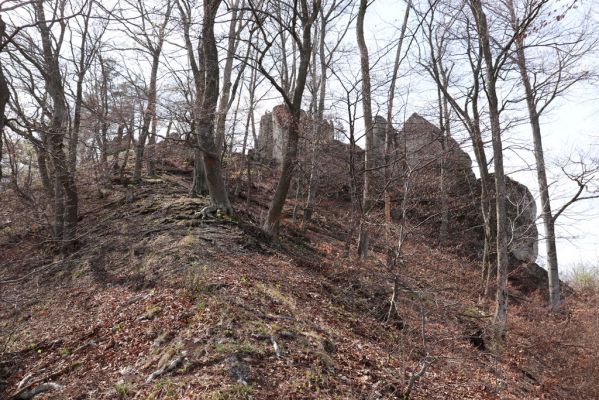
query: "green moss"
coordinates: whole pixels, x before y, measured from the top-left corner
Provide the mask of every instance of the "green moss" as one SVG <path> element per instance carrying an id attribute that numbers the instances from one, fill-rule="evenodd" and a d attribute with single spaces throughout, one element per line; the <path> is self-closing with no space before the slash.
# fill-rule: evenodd
<path id="1" fill-rule="evenodd" d="M 265 351 L 259 347 L 248 341 L 245 341 L 241 343 L 218 343 L 214 345 L 215 352 L 222 354 L 234 354 L 238 353 L 250 355 L 254 354 L 263 355 Z"/>
<path id="2" fill-rule="evenodd" d="M 120 398 L 124 398 L 128 396 L 131 390 L 128 384 L 126 383 L 116 383 L 114 386 L 116 393 Z"/>
<path id="3" fill-rule="evenodd" d="M 211 393 L 208 397 L 208 399 L 215 400 L 229 400 L 248 399 L 252 398 L 252 394 L 254 393 L 254 389 L 248 385 L 238 384 L 234 384 L 226 388 L 220 389 L 216 391 Z"/>
<path id="4" fill-rule="evenodd" d="M 65 357 L 71 354 L 69 348 L 65 346 L 62 346 L 58 351 L 59 354 L 63 357 Z"/>

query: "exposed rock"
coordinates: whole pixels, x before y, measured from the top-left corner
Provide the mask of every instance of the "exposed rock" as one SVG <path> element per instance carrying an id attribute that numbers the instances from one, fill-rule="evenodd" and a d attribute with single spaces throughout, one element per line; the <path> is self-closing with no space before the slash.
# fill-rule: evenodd
<path id="1" fill-rule="evenodd" d="M 236 382 L 243 385 L 247 385 L 251 380 L 250 371 L 247 365 L 243 361 L 237 354 L 233 354 L 227 358 L 226 361 L 229 371 L 229 377 Z"/>
<path id="2" fill-rule="evenodd" d="M 507 176 L 505 180 L 506 192 L 506 216 L 508 220 L 508 241 L 509 263 L 510 271 L 521 266 L 523 264 L 530 264 L 535 262 L 538 256 L 538 230 L 536 224 L 537 213 L 535 200 L 529 189 L 524 185 Z M 494 185 L 490 186 L 490 195 L 494 198 L 495 194 Z M 480 179 L 476 189 L 476 194 L 480 194 Z M 492 199 L 491 209 L 495 211 L 495 203 Z M 494 213 L 492 213 L 492 224 L 495 225 Z M 490 174 L 491 181 L 494 182 L 494 174 Z"/>
<path id="3" fill-rule="evenodd" d="M 538 256 L 538 231 L 536 225 L 537 212 L 535 199 L 529 190 L 526 186 L 506 176 L 506 212 L 510 229 L 509 234 L 509 243 L 508 248 L 511 256 L 519 263 L 523 263 L 530 264 L 535 262 Z"/>
<path id="4" fill-rule="evenodd" d="M 256 147 L 256 152 L 261 159 L 266 160 L 274 160 L 278 163 L 282 163 L 286 151 L 291 115 L 285 105 L 278 105 L 273 108 L 272 112 L 268 112 L 263 115 L 260 120 L 260 127 Z M 307 144 L 312 141 L 317 140 L 322 143 L 333 140 L 334 132 L 334 127 L 332 123 L 325 120 L 321 126 L 303 111 L 301 111 L 300 124 L 300 129 L 301 133 L 299 145 L 301 151 L 307 149 Z"/>
<path id="5" fill-rule="evenodd" d="M 444 137 L 443 132 L 436 126 L 415 112 L 406 120 L 402 130 L 393 129 L 391 136 L 391 142 L 392 150 L 400 159 L 404 169 L 409 167 L 413 172 L 433 167 L 439 168 L 442 163 L 453 175 L 466 174 L 470 180 L 475 178 L 472 172 L 472 161 L 469 155 L 461 149 L 457 141 L 450 136 Z M 373 146 L 374 162 L 376 166 L 384 166 L 384 160 L 386 136 L 387 122 L 385 118 L 377 115 L 373 122 Z"/>

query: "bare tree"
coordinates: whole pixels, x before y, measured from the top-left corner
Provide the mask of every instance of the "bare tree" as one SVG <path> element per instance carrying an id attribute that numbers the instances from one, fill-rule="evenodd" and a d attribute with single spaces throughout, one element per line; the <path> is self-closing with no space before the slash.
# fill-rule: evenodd
<path id="1" fill-rule="evenodd" d="M 443 96 L 443 101 L 447 101 L 468 132 L 480 175 L 480 204 L 483 221 L 484 237 L 484 244 L 481 273 L 482 283 L 482 293 L 486 296 L 488 292 L 491 273 L 494 269 L 491 265 L 492 248 L 494 241 L 494 233 L 493 220 L 491 212 L 491 193 L 492 177 L 489 170 L 482 131 L 480 97 L 483 91 L 481 78 L 482 70 L 482 52 L 471 21 L 465 10 L 460 6 L 457 10 L 450 4 L 447 10 L 441 10 L 441 3 L 430 3 L 425 11 L 417 11 L 425 25 L 424 36 L 429 48 L 429 60 L 423 64 Z M 460 42 L 456 45 L 460 54 L 465 47 L 466 64 L 465 68 L 466 72 L 465 77 L 458 81 L 453 75 L 455 59 L 455 55 L 450 52 L 451 47 L 450 38 L 463 38 L 464 43 Z M 441 23 L 436 21 L 439 13 L 451 15 L 448 22 Z M 459 31 L 456 26 L 458 22 L 462 23 Z M 463 90 L 450 90 L 463 87 Z"/>
<path id="2" fill-rule="evenodd" d="M 141 0 L 129 0 L 128 4 L 135 13 L 134 21 L 137 25 L 131 24 L 131 17 L 121 16 L 123 22 L 122 26 L 126 29 L 129 36 L 150 59 L 150 73 L 148 85 L 145 91 L 146 101 L 142 124 L 136 146 L 136 155 L 133 176 L 133 181 L 141 181 L 145 147 L 148 136 L 153 141 L 150 128 L 156 112 L 157 100 L 157 81 L 161 55 L 168 32 L 168 26 L 171 16 L 173 2 L 169 0 L 157 9 L 148 9 L 146 3 Z M 150 154 L 150 159 L 154 156 Z"/>
<path id="3" fill-rule="evenodd" d="M 364 29 L 364 22 L 368 5 L 368 0 L 360 0 L 358 11 L 356 31 L 358 45 L 360 53 L 360 66 L 362 77 L 362 104 L 365 134 L 365 163 L 362 208 L 362 219 L 360 223 L 360 230 L 358 252 L 360 259 L 366 259 L 368 252 L 368 232 L 367 223 L 364 219 L 370 209 L 373 205 L 373 183 L 374 156 L 373 152 L 374 138 L 372 111 L 372 102 L 371 98 L 372 90 L 370 76 L 370 65 L 368 48 L 365 40 Z"/>
<path id="4" fill-rule="evenodd" d="M 194 78 L 196 93 L 194 112 L 195 135 L 197 148 L 201 152 L 203 171 L 213 205 L 227 215 L 233 214 L 233 210 L 230 203 L 222 172 L 220 152 L 215 132 L 215 118 L 219 93 L 219 75 L 218 54 L 214 32 L 216 15 L 222 0 L 209 0 L 204 2 L 201 40 L 198 45 L 198 54 L 196 60 L 195 49 L 190 36 L 191 16 L 191 4 L 183 0 L 178 0 L 177 4 L 183 21 L 186 47 L 190 64 Z M 200 165 L 196 165 L 196 175 L 200 175 L 202 171 L 197 171 Z"/>
<path id="5" fill-rule="evenodd" d="M 299 0 L 289 4 L 281 1 L 273 11 L 265 8 L 258 8 L 253 2 L 249 2 L 252 15 L 258 27 L 264 46 L 258 50 L 257 65 L 258 69 L 283 98 L 289 117 L 288 137 L 282 167 L 276 188 L 263 227 L 264 231 L 275 238 L 278 234 L 280 217 L 287 197 L 297 158 L 300 128 L 301 107 L 312 54 L 312 27 L 318 17 L 321 6 L 321 0 L 315 0 L 311 4 L 306 0 Z M 284 71 L 282 84 L 278 83 L 276 79 L 265 66 L 265 58 L 282 32 L 288 34 L 292 39 L 294 46 L 299 53 L 299 64 L 293 70 L 291 78 Z M 267 19 L 273 20 L 276 34 L 270 34 L 265 25 Z M 280 16 L 282 9 L 284 9 L 290 24 L 289 26 Z"/>
<path id="6" fill-rule="evenodd" d="M 562 95 L 575 84 L 591 76 L 588 70 L 580 67 L 582 58 L 595 44 L 595 40 L 591 34 L 583 29 L 573 37 L 557 37 L 547 45 L 547 32 L 543 29 L 543 38 L 534 43 L 534 38 L 530 40 L 531 35 L 518 35 L 515 40 L 515 63 L 519 71 L 525 97 L 532 134 L 537 177 L 541 203 L 541 214 L 544 226 L 549 280 L 549 300 L 551 309 L 556 312 L 560 307 L 560 286 L 555 229 L 555 217 L 552 212 L 542 139 L 541 122 L 541 117 L 555 99 Z M 550 49 L 553 56 L 553 63 L 547 61 L 536 67 L 528 62 L 526 53 L 540 48 Z M 514 0 L 506 3 L 509 13 L 511 25 L 515 32 L 519 29 L 519 18 Z M 556 25 L 564 16 L 559 13 L 555 18 Z M 570 36 L 568 32 L 560 31 L 563 36 Z M 580 188 L 585 185 L 577 181 Z M 528 46 L 525 42 L 532 42 Z"/>

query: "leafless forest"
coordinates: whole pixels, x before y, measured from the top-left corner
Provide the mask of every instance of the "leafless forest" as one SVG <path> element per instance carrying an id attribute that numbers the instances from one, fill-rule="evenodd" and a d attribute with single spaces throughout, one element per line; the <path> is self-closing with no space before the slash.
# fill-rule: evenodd
<path id="1" fill-rule="evenodd" d="M 562 138 L 548 133 L 565 105 L 575 106 L 582 93 L 597 93 L 598 16 L 592 5 L 574 0 L 280 0 L 0 0 L 0 398 L 15 399 L 589 399 L 599 398 L 599 274 L 584 267 L 565 277 L 559 249 L 561 227 L 571 226 L 581 203 L 593 205 L 599 195 L 596 133 L 588 131 L 584 149 L 566 150 L 566 138 L 577 130 L 574 116 Z M 526 170 L 535 180 L 520 183 L 514 176 Z"/>

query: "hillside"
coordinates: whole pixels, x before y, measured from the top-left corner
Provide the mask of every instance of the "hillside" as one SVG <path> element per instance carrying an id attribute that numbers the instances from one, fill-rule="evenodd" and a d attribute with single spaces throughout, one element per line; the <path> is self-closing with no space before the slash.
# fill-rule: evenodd
<path id="1" fill-rule="evenodd" d="M 377 243 L 368 263 L 343 255 L 349 204 L 341 199 L 320 199 L 313 221 L 304 230 L 291 219 L 293 201 L 288 202 L 280 243 L 271 243 L 255 225 L 266 207 L 274 176 L 264 168 L 262 181 L 253 188 L 253 199 L 248 207 L 243 191 L 233 202 L 238 214 L 233 218 L 204 218 L 197 213 L 209 200 L 188 196 L 192 173 L 163 173 L 134 187 L 132 194 L 117 184 L 99 187 L 93 183 L 81 184 L 84 198 L 78 251 L 66 258 L 51 257 L 43 229 L 30 224 L 24 207 L 20 220 L 15 213 L 14 197 L 2 202 L 2 214 L 20 222 L 3 231 L 0 246 L 0 398 L 25 398 L 42 383 L 55 382 L 35 399 L 400 399 L 412 380 L 413 399 L 599 399 L 599 347 L 597 295 L 579 293 L 566 297 L 563 314 L 549 315 L 541 291 L 527 295 L 512 289 L 507 337 L 503 347 L 490 346 L 479 336 L 491 319 L 492 299 L 479 300 L 480 264 L 457 246 L 436 247 L 424 232 L 407 243 L 401 273 L 400 318 L 385 322 L 392 281 Z"/>

